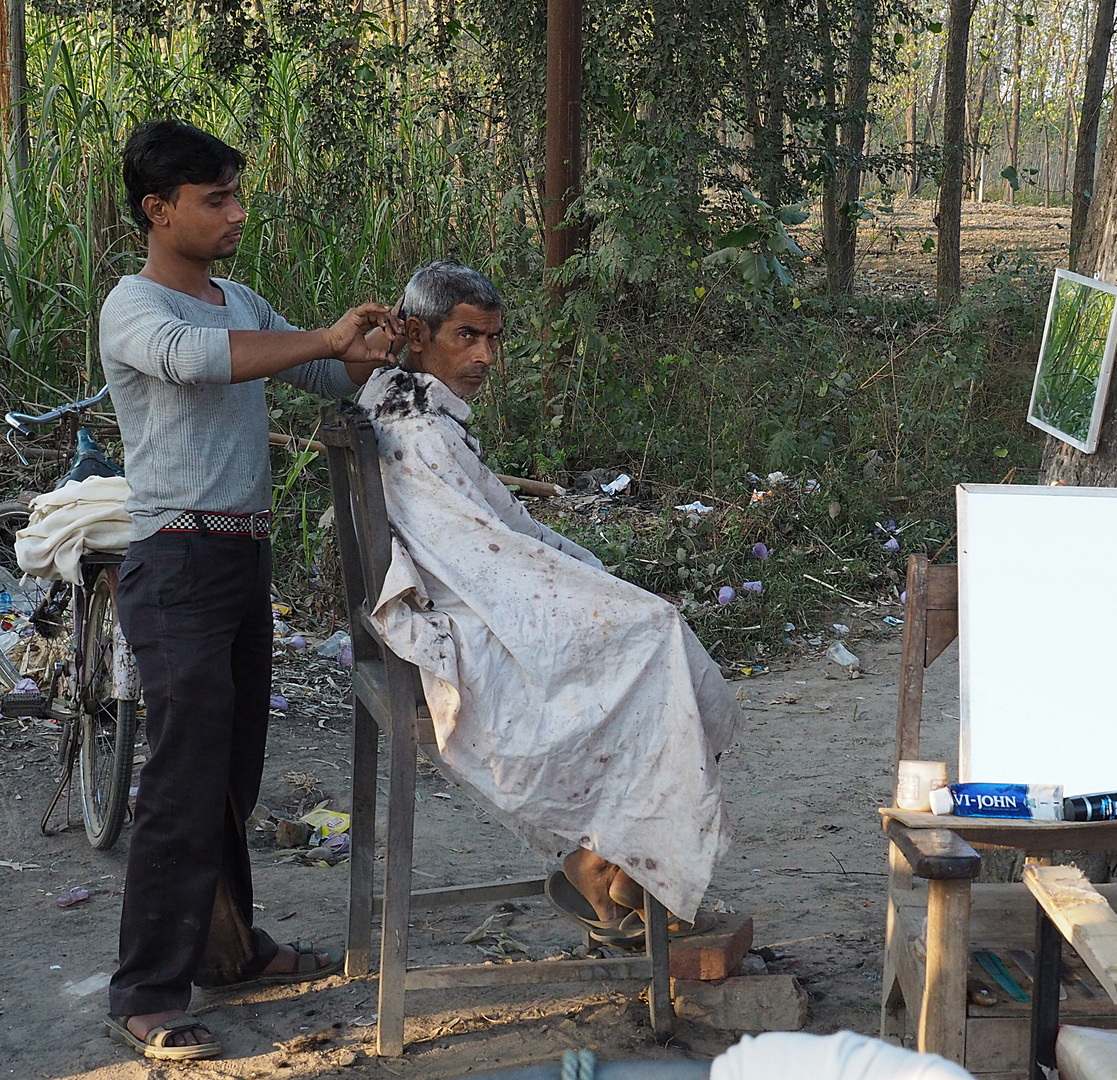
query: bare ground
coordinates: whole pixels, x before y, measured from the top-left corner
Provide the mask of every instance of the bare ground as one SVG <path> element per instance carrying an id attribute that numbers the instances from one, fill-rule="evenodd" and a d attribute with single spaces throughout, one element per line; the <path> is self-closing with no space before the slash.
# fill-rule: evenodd
<path id="1" fill-rule="evenodd" d="M 114 962 L 128 829 L 114 851 L 96 854 L 86 842 L 76 804 L 72 827 L 54 838 L 40 837 L 36 823 L 51 787 L 55 736 L 40 724 L 5 721 L 0 733 L 0 900 L 5 922 L 0 969 L 0 1076 L 115 1080 L 163 1077 L 314 1077 L 334 1074 L 442 1077 L 521 1063 L 555 1060 L 565 1049 L 588 1048 L 610 1060 L 716 1055 L 737 1036 L 681 1021 L 677 1038 L 663 1049 L 651 1038 L 638 984 L 546 988 L 546 992 L 425 992 L 408 995 L 407 1051 L 401 1060 L 375 1057 L 376 979 L 329 979 L 307 986 L 222 995 L 196 992 L 194 1006 L 226 1044 L 223 1060 L 182 1066 L 155 1066 L 105 1038 L 99 1023 Z M 881 606 L 844 616 L 867 674 L 856 682 L 822 656 L 822 647 L 798 646 L 791 661 L 736 686 L 747 717 L 740 740 L 723 758 L 726 796 L 735 826 L 733 848 L 714 876 L 706 904 L 752 914 L 756 945 L 774 949 L 769 971 L 796 974 L 810 993 L 808 1031 L 877 1031 L 887 855 L 876 808 L 889 800 L 900 632 L 881 622 L 893 609 Z M 338 808 L 347 805 L 349 734 L 346 673 L 336 667 L 281 661 L 274 686 L 292 701 L 287 714 L 273 717 L 262 799 L 269 807 L 291 810 L 328 796 Z M 543 862 L 427 767 L 420 774 L 414 887 L 537 872 Z M 269 849 L 253 852 L 258 921 L 283 940 L 305 938 L 340 946 L 345 932 L 346 867 L 307 866 Z M 502 909 L 497 904 L 414 914 L 411 963 L 480 962 L 501 940 L 493 934 L 475 946 L 460 944 L 467 933 L 495 913 L 498 928 L 537 959 L 577 947 L 576 932 L 537 900 Z M 953 759 L 957 730 L 957 669 L 949 656 L 929 671 L 925 756 Z M 76 885 L 91 889 L 91 900 L 67 909 L 56 907 L 55 896 Z"/>

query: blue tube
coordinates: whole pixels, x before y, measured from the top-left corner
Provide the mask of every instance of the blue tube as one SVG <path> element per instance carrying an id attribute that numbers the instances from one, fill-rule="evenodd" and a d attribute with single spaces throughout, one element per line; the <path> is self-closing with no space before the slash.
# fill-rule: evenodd
<path id="1" fill-rule="evenodd" d="M 973 783 L 954 784 L 931 792 L 932 810 L 937 814 L 951 814 L 969 817 L 996 817 L 1041 820 L 1061 820 L 1063 816 L 1062 785 Z"/>

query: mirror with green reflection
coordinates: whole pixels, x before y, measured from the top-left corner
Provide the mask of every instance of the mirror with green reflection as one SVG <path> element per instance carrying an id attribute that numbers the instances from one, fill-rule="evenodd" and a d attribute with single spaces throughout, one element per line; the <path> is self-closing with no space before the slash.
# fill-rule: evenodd
<path id="1" fill-rule="evenodd" d="M 1055 275 L 1028 417 L 1028 422 L 1089 454 L 1096 449 L 1117 339 L 1117 287 L 1060 269 Z"/>

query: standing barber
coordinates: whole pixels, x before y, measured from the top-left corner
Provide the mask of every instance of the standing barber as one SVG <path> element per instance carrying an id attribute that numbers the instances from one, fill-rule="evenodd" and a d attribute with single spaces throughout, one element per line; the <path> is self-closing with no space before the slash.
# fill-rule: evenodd
<path id="1" fill-rule="evenodd" d="M 124 148 L 123 171 L 130 212 L 148 238 L 148 257 L 139 275 L 124 277 L 105 300 L 100 319 L 100 353 L 121 428 L 131 492 L 132 541 L 119 571 L 118 606 L 122 628 L 136 655 L 144 690 L 149 757 L 141 773 L 131 838 L 121 925 L 119 966 L 110 984 L 109 1034 L 149 1057 L 172 1060 L 217 1056 L 222 1048 L 205 1026 L 186 1013 L 193 983 L 210 987 L 248 981 L 298 981 L 338 972 L 341 957 L 307 945 L 279 945 L 253 924 L 252 887 L 245 824 L 259 793 L 269 711 L 272 637 L 268 416 L 263 378 L 271 376 L 330 399 L 350 395 L 383 363 L 401 326 L 385 306 L 373 302 L 351 309 L 329 328 L 299 332 L 245 285 L 209 277 L 213 261 L 235 254 L 246 215 L 238 199 L 243 154 L 195 127 L 166 119 L 137 126 Z"/>

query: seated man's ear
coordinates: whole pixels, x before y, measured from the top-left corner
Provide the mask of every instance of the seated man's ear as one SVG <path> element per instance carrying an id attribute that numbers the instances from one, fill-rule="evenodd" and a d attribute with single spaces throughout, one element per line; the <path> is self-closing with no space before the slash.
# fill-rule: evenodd
<path id="1" fill-rule="evenodd" d="M 417 316 L 413 315 L 407 318 L 405 326 L 405 334 L 409 350 L 412 356 L 417 358 L 422 352 L 424 348 L 430 341 L 430 336 L 429 328 L 425 320 Z"/>

